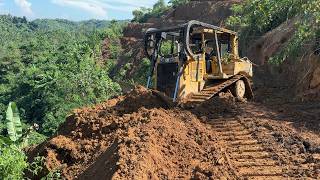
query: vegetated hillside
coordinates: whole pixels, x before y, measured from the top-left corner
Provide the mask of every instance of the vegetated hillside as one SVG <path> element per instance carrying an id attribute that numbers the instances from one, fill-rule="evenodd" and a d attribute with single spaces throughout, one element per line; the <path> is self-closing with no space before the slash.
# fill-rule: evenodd
<path id="1" fill-rule="evenodd" d="M 87 31 L 100 29 L 107 29 L 112 23 L 112 21 L 106 20 L 95 20 L 95 19 L 83 21 L 77 21 L 77 22 L 64 19 L 36 19 L 31 22 L 33 25 L 37 27 L 37 29 L 48 30 L 65 30 L 72 31 L 87 30 Z M 126 22 L 126 20 L 121 20 L 123 21 L 118 21 L 116 22 L 122 23 Z"/>
<path id="2" fill-rule="evenodd" d="M 291 57 L 291 59 L 286 59 L 283 64 L 278 66 L 270 64 L 273 56 L 275 56 L 289 45 L 291 37 L 292 39 L 297 28 L 296 24 L 299 19 L 295 18 L 285 22 L 273 30 L 267 33 L 253 43 L 247 51 L 248 57 L 260 66 L 256 70 L 257 77 L 255 78 L 257 85 L 263 86 L 280 87 L 289 90 L 287 96 L 283 98 L 290 100 L 300 100 L 307 101 L 320 99 L 320 78 L 319 74 L 320 70 L 320 57 L 314 50 L 314 45 L 305 45 L 301 44 L 301 48 L 304 48 L 304 53 L 295 57 Z M 271 82 L 270 78 L 274 79 Z"/>
<path id="3" fill-rule="evenodd" d="M 29 21 L 25 18 L 21 18 L 3 14 L 0 18 L 0 120 L 2 125 L 6 108 L 10 101 L 15 101 L 20 109 L 22 119 L 27 123 L 36 123 L 40 125 L 40 131 L 46 135 L 50 135 L 55 132 L 60 123 L 64 122 L 66 116 L 71 109 L 88 104 L 97 103 L 120 93 L 120 86 L 108 77 L 110 65 L 102 55 L 102 43 L 105 37 L 109 37 L 112 39 L 119 39 L 121 32 L 122 22 L 89 21 L 83 22 L 73 22 L 62 20 L 43 20 Z M 119 49 L 113 48 L 110 53 L 115 57 L 107 57 L 116 59 Z M 109 28 L 104 28 L 108 24 Z"/>
<path id="4" fill-rule="evenodd" d="M 246 1 L 242 4 L 233 7 L 233 16 L 228 19 L 228 23 L 240 33 L 242 52 L 258 65 L 255 71 L 255 81 L 257 85 L 271 87 L 275 89 L 274 94 L 283 94 L 283 100 L 290 101 L 318 101 L 320 97 L 319 62 L 320 58 L 319 53 L 320 48 L 319 43 L 320 32 L 319 25 L 319 0 L 301 1 L 296 1 L 292 2 L 284 0 L 282 1 Z"/>
<path id="5" fill-rule="evenodd" d="M 7 15 L 0 15 L 0 155 L 0 179 L 25 179 L 25 169 L 31 169 L 35 175 L 41 159 L 28 163 L 23 148 L 42 142 L 55 133 L 60 124 L 64 122 L 67 115 L 75 108 L 98 103 L 117 95 L 121 93 L 121 87 L 109 77 L 110 70 L 119 55 L 121 46 L 112 42 L 118 42 L 122 32 L 124 21 L 99 21 L 95 20 L 80 22 L 73 22 L 65 20 L 42 20 L 28 21 L 24 16 L 23 18 Z M 106 50 L 103 45 L 106 36 L 112 44 Z M 38 132 L 32 131 L 38 128 Z M 49 179 L 54 178 L 49 175 Z"/>

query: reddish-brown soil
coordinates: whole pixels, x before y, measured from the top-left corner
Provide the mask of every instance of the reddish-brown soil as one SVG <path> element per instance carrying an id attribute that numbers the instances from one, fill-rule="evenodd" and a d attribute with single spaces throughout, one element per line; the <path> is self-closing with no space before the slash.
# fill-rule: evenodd
<path id="1" fill-rule="evenodd" d="M 320 115 L 319 104 L 302 105 L 296 104 L 283 104 L 275 98 L 272 103 L 250 102 L 237 101 L 228 93 L 215 97 L 202 105 L 197 107 L 186 109 L 169 107 L 151 91 L 139 87 L 123 96 L 92 107 L 83 108 L 75 111 L 60 128 L 57 135 L 29 152 L 31 158 L 38 155 L 45 157 L 45 170 L 59 170 L 66 179 L 225 179 L 293 179 L 320 178 L 320 156 L 319 119 Z M 267 95 L 266 91 L 260 91 L 261 95 Z"/>

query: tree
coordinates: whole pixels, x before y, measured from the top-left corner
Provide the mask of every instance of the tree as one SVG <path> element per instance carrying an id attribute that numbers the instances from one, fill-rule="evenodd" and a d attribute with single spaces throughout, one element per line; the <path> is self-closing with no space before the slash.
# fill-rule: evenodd
<path id="1" fill-rule="evenodd" d="M 133 11 L 133 15 L 134 17 L 132 21 L 133 22 L 145 23 L 149 18 L 157 18 L 163 15 L 170 7 L 168 6 L 167 5 L 164 0 L 159 0 L 154 4 L 152 9 L 142 7 L 138 9 Z"/>
<path id="2" fill-rule="evenodd" d="M 132 13 L 134 17 L 132 21 L 135 22 L 141 22 L 146 20 L 144 19 L 147 13 L 148 15 L 152 10 L 149 8 L 141 7 L 141 8 L 134 10 Z"/>
<path id="3" fill-rule="evenodd" d="M 191 1 L 189 0 L 170 0 L 169 3 L 173 8 L 175 8 L 181 5 L 186 4 Z"/>

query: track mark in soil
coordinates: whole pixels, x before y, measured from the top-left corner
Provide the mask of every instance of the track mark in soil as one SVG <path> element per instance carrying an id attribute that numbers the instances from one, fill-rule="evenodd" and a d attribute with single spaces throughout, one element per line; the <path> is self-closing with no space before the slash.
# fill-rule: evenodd
<path id="1" fill-rule="evenodd" d="M 228 158 L 235 172 L 234 172 L 239 178 L 254 179 L 282 179 L 287 176 L 286 171 L 281 165 L 281 163 L 278 159 L 274 157 L 273 153 L 266 149 L 262 143 L 257 139 L 255 137 L 252 130 L 243 125 L 243 121 L 239 121 L 239 120 L 235 118 L 226 119 L 215 121 L 211 121 L 210 123 L 215 131 L 217 132 L 217 136 L 218 140 L 223 141 L 226 146 L 227 154 Z"/>
<path id="2" fill-rule="evenodd" d="M 248 129 L 250 129 L 252 133 L 253 138 L 257 139 L 264 147 L 268 152 L 272 153 L 272 157 L 281 163 L 283 171 L 286 176 L 294 179 L 297 178 L 311 178 L 318 177 L 315 179 L 320 179 L 320 164 L 319 166 L 320 159 L 316 158 L 320 155 L 318 152 L 311 152 L 306 149 L 308 149 L 305 145 L 306 142 L 297 134 L 289 131 L 285 129 L 282 129 L 283 132 L 276 130 L 276 126 L 272 125 L 268 119 L 268 123 L 264 123 L 262 119 L 240 118 L 239 122 Z"/>

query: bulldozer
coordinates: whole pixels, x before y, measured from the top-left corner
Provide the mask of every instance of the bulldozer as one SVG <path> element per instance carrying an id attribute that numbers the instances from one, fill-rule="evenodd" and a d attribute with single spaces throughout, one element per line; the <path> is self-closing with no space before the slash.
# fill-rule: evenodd
<path id="1" fill-rule="evenodd" d="M 210 99 L 220 93 L 226 91 L 230 91 L 235 97 L 253 99 L 253 94 L 251 86 L 251 81 L 253 74 L 253 63 L 247 58 L 239 58 L 238 37 L 236 32 L 216 26 L 193 20 L 186 23 L 172 27 L 157 29 L 152 27 L 146 31 L 144 41 L 146 54 L 151 62 L 150 75 L 149 73 L 146 87 L 151 88 L 164 94 L 174 102 L 189 102 L 198 104 Z"/>

